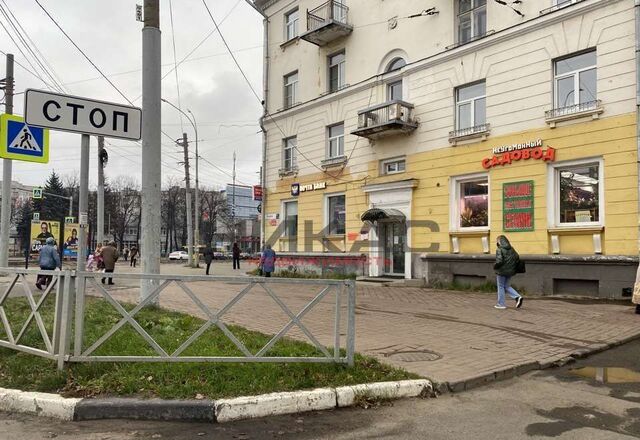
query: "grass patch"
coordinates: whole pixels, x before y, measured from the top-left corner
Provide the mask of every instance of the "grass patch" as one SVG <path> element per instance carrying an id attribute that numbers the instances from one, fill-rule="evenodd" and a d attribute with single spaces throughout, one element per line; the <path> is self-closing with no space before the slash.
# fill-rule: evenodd
<path id="1" fill-rule="evenodd" d="M 21 389 L 26 391 L 57 392 L 69 397 L 108 396 L 128 396 L 174 398 L 195 398 L 198 394 L 210 398 L 215 398 L 307 389 L 318 387 L 351 385 L 360 383 L 417 378 L 414 374 L 379 363 L 376 359 L 357 355 L 355 368 L 332 364 L 207 363 L 73 363 L 63 372 L 58 372 L 54 362 L 35 356 L 0 347 L 0 387 Z M 169 354 L 178 347 L 205 322 L 197 317 L 153 307 L 146 307 L 136 315 L 137 321 Z M 91 298 L 86 304 L 86 333 L 83 347 L 88 347 L 122 318 L 107 302 Z M 126 324 L 96 351 L 95 355 L 124 354 L 150 355 L 156 353 L 130 325 Z M 217 328 L 210 328 L 184 352 L 185 356 L 212 355 L 233 356 L 241 353 Z M 274 346 L 268 356 L 318 356 L 315 346 L 284 338 Z M 16 335 L 30 312 L 25 298 L 11 298 L 4 305 Z M 269 340 L 271 336 L 230 325 L 230 330 L 253 354 Z M 28 346 L 45 348 L 35 322 L 30 325 L 21 342 Z M 53 294 L 42 308 L 45 325 L 50 336 L 53 323 Z M 0 338 L 7 338 L 0 324 Z M 130 310 L 133 305 L 122 305 Z"/>
<path id="2" fill-rule="evenodd" d="M 272 277 L 281 278 L 291 278 L 314 279 L 344 280 L 355 280 L 358 276 L 354 273 L 346 274 L 331 272 L 321 275 L 311 271 L 306 271 L 288 270 L 280 270 L 272 273 Z M 247 272 L 248 275 L 255 276 L 260 276 L 260 272 L 258 268 Z"/>

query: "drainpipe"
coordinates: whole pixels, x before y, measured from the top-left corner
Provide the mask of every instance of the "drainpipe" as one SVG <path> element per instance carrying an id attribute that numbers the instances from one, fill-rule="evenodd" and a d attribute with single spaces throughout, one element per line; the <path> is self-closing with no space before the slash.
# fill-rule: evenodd
<path id="1" fill-rule="evenodd" d="M 638 222 L 639 238 L 638 236 L 639 244 L 638 250 L 640 253 L 640 0 L 635 0 L 635 41 L 636 63 L 636 119 L 637 117 L 636 126 L 637 155 L 638 173 L 638 193 L 639 197 L 638 210 L 639 215 Z"/>

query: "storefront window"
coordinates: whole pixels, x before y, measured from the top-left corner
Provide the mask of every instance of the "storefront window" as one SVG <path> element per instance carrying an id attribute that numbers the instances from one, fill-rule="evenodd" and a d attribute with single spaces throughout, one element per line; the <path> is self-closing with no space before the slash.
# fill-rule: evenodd
<path id="1" fill-rule="evenodd" d="M 298 230 L 298 202 L 285 202 L 284 206 L 285 226 L 284 235 L 289 238 L 297 238 Z"/>
<path id="2" fill-rule="evenodd" d="M 345 235 L 345 222 L 346 217 L 345 214 L 345 195 L 329 196 L 328 199 L 328 215 L 329 235 Z"/>
<path id="3" fill-rule="evenodd" d="M 478 178 L 480 179 L 468 180 L 459 182 L 458 204 L 459 228 L 484 227 L 489 227 L 489 205 L 488 178 Z"/>
<path id="4" fill-rule="evenodd" d="M 600 202 L 599 198 L 600 182 L 600 166 L 597 162 L 592 164 L 584 164 L 557 169 L 559 190 L 559 217 L 560 223 L 591 223 L 600 221 Z"/>

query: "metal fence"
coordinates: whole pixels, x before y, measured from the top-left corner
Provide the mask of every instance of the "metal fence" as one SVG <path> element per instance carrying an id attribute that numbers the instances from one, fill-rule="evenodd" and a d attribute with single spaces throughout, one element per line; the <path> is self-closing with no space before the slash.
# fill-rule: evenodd
<path id="1" fill-rule="evenodd" d="M 101 281 L 102 273 L 64 271 L 49 272 L 8 268 L 0 271 L 9 275 L 0 303 L 0 346 L 56 360 L 61 370 L 66 362 L 300 362 L 353 364 L 355 348 L 355 282 L 350 280 L 283 279 L 275 278 L 167 275 L 133 274 L 109 274 L 116 282 L 117 288 L 107 288 Z M 164 296 L 170 303 L 178 295 L 182 295 L 195 313 L 203 318 L 201 326 L 174 350 L 166 350 L 136 319 L 139 312 L 149 306 L 163 306 Z M 208 330 L 218 328 L 241 354 L 232 356 L 184 356 L 184 352 Z M 267 314 L 267 323 L 277 311 L 283 313 L 286 318 L 282 324 L 271 323 L 268 341 L 260 348 L 252 351 L 229 329 L 229 325 L 240 325 L 252 331 L 252 321 Z M 98 353 L 118 331 L 129 324 L 155 353 Z M 86 311 L 88 299 L 103 301 L 116 311 L 119 319 L 93 341 L 86 341 L 86 335 L 96 324 Z M 269 350 L 295 330 L 299 333 L 296 339 L 311 343 L 317 351 L 318 356 L 269 356 Z M 12 298 L 22 298 L 28 302 L 30 313 L 16 337 L 5 307 Z M 22 340 L 24 334 L 35 319 L 44 347 L 25 345 Z M 256 305 L 259 311 L 256 316 L 246 316 L 242 313 L 229 317 L 242 301 L 250 303 L 260 298 L 262 302 Z M 323 319 L 313 321 L 322 337 L 317 336 L 302 319 L 319 308 L 322 303 Z M 35 291 L 35 277 L 41 274 L 53 277 L 50 285 L 43 291 Z M 140 282 L 150 283 L 155 287 L 143 301 L 137 301 Z M 45 323 L 41 308 L 47 302 L 53 302 L 53 323 Z M 169 310 L 181 312 L 170 305 Z M 268 310 L 267 303 L 276 310 Z"/>

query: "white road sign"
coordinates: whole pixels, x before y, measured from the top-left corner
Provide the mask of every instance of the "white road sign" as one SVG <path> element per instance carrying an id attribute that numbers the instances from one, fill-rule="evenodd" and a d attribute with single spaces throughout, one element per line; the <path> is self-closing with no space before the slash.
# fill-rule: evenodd
<path id="1" fill-rule="evenodd" d="M 140 108 L 128 106 L 85 98 L 31 89 L 26 89 L 25 120 L 27 124 L 52 129 L 92 135 L 101 135 L 107 137 L 137 140 L 141 139 L 141 132 L 142 112 Z"/>

